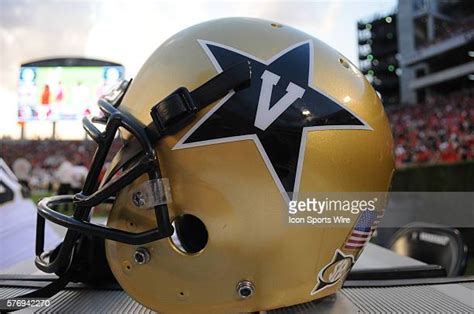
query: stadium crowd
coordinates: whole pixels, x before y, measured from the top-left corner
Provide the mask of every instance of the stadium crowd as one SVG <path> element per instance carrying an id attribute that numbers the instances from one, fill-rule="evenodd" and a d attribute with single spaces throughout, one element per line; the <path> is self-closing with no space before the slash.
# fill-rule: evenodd
<path id="1" fill-rule="evenodd" d="M 426 102 L 411 106 L 386 108 L 394 137 L 396 166 L 401 167 L 416 165 L 426 165 L 438 163 L 448 163 L 474 159 L 474 89 L 466 89 L 446 96 L 428 97 Z M 0 157 L 4 159 L 8 165 L 12 166 L 17 159 L 26 159 L 31 165 L 29 172 L 29 184 L 34 188 L 51 189 L 51 182 L 61 185 L 60 167 L 67 158 L 76 167 L 88 167 L 95 148 L 95 143 L 91 141 L 24 141 L 2 140 L 0 147 Z M 120 146 L 114 144 L 115 153 Z"/>
<path id="2" fill-rule="evenodd" d="M 413 106 L 407 106 L 395 108 L 388 108 L 387 113 L 391 124 L 395 145 L 395 155 L 397 167 L 413 165 L 456 162 L 474 159 L 474 90 L 468 89 L 444 96 L 428 97 L 425 103 L 421 103 Z"/>
<path id="3" fill-rule="evenodd" d="M 92 141 L 84 141 L 24 140 L 2 140 L 0 146 L 0 155 L 16 174 L 20 182 L 36 190 L 50 190 L 66 189 L 74 191 L 81 187 L 87 173 L 84 169 L 88 169 L 97 144 Z M 114 143 L 111 148 L 111 152 L 108 157 L 109 161 L 120 148 L 119 143 Z"/>

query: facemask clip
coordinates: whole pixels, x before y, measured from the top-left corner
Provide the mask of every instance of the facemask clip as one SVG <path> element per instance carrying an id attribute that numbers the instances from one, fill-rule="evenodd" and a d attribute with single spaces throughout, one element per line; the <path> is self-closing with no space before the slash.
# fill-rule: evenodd
<path id="1" fill-rule="evenodd" d="M 140 208 L 149 208 L 151 209 L 155 206 L 159 205 L 168 204 L 172 202 L 171 191 L 168 178 L 161 178 L 159 179 L 149 180 L 142 183 L 136 188 L 132 191 L 130 197 L 134 206 Z"/>

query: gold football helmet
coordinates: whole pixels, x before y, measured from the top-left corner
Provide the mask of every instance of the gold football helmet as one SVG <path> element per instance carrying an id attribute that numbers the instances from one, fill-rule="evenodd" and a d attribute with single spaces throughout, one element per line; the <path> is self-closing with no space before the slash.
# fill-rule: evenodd
<path id="1" fill-rule="evenodd" d="M 45 199 L 39 205 L 39 229 L 46 218 L 69 228 L 65 243 L 51 256 L 38 249 L 37 266 L 46 271 L 68 274 L 83 233 L 105 238 L 105 252 L 112 272 L 124 290 L 136 300 L 150 308 L 165 313 L 224 313 L 266 310 L 307 302 L 336 292 L 341 286 L 347 274 L 373 230 L 373 220 L 361 231 L 359 219 L 340 227 L 295 226 L 288 223 L 288 204 L 302 195 L 325 192 L 387 192 L 393 170 L 392 139 L 388 122 L 379 98 L 364 76 L 341 54 L 309 35 L 288 26 L 252 18 L 227 18 L 199 24 L 178 33 L 162 44 L 145 63 L 133 81 L 125 83 L 99 103 L 104 116 L 91 121 L 84 119 L 84 128 L 98 144 L 91 171 L 82 192 L 73 196 L 61 196 Z M 115 157 L 99 187 L 97 179 L 117 129 L 125 145 Z M 106 227 L 89 222 L 91 208 L 105 201 L 114 202 Z M 72 218 L 51 210 L 52 205 L 74 201 L 76 209 Z M 107 124 L 102 133 L 94 126 L 94 122 Z M 354 237 L 354 231 L 366 232 L 364 238 Z"/>

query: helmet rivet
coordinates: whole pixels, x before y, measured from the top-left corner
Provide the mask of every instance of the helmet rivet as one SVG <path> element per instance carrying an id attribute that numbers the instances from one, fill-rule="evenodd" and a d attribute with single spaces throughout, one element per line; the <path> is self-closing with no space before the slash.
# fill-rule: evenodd
<path id="1" fill-rule="evenodd" d="M 237 293 L 241 299 L 246 299 L 251 298 L 255 291 L 255 288 L 252 282 L 245 280 L 244 281 L 240 281 L 237 285 L 236 289 Z"/>
<path id="2" fill-rule="evenodd" d="M 141 192 L 135 192 L 134 194 L 133 192 L 132 198 L 133 204 L 138 207 L 141 207 L 145 205 L 145 201 L 144 196 Z"/>
<path id="3" fill-rule="evenodd" d="M 151 257 L 149 252 L 146 248 L 142 247 L 138 247 L 140 248 L 137 248 L 134 254 L 134 262 L 139 265 L 143 265 L 148 263 L 150 261 Z"/>

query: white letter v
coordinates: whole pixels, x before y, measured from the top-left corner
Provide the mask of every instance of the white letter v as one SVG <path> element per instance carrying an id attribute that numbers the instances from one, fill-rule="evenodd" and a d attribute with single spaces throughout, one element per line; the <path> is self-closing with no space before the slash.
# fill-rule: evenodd
<path id="1" fill-rule="evenodd" d="M 259 98 L 257 111 L 254 126 L 264 131 L 290 106 L 299 98 L 301 98 L 306 90 L 291 82 L 288 85 L 286 89 L 287 93 L 270 109 L 270 103 L 273 87 L 280 79 L 281 77 L 269 71 L 265 70 L 261 77 L 262 81 L 262 85 Z"/>

